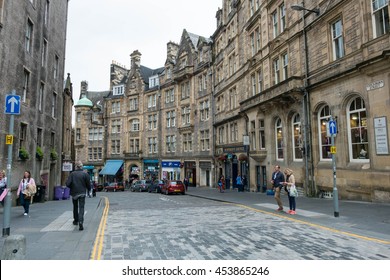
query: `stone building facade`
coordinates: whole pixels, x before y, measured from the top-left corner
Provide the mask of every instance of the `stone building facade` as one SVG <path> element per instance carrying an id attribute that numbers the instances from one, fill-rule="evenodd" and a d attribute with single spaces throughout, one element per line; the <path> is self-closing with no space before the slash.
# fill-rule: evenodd
<path id="1" fill-rule="evenodd" d="M 335 192 L 340 198 L 370 201 L 390 201 L 390 162 L 388 129 L 390 113 L 389 78 L 389 1 L 316 0 L 296 2 L 292 0 L 224 0 L 216 13 L 217 27 L 210 39 L 184 31 L 179 44 L 168 42 L 167 47 L 167 59 L 163 68 L 152 70 L 141 65 L 141 55 L 137 50 L 131 54 L 131 70 L 112 65 L 110 94 L 105 100 L 108 104 L 105 112 L 109 127 L 107 158 L 123 160 L 123 179 L 135 173 L 141 176 L 158 176 L 169 179 L 189 177 L 194 186 L 215 186 L 218 177 L 223 174 L 227 180 L 227 187 L 235 187 L 237 174 L 248 177 L 248 190 L 263 191 L 270 186 L 270 176 L 275 165 L 294 170 L 297 185 L 309 196 L 332 196 Z"/>
<path id="2" fill-rule="evenodd" d="M 216 78 L 215 90 L 216 118 L 215 122 L 217 138 L 216 153 L 222 155 L 220 165 L 228 175 L 239 169 L 239 162 L 234 161 L 236 146 L 243 146 L 242 134 L 249 136 L 250 147 L 249 151 L 250 185 L 251 190 L 267 185 L 274 165 L 293 169 L 297 183 L 310 195 L 332 195 L 334 175 L 337 179 L 338 194 L 341 198 L 376 201 L 389 201 L 390 188 L 389 181 L 389 138 L 387 133 L 389 122 L 389 65 L 388 61 L 389 41 L 389 10 L 388 1 L 305 1 L 299 5 L 307 5 L 306 9 L 299 11 L 294 10 L 293 1 L 223 1 L 224 5 L 217 13 L 218 28 L 213 36 L 215 57 L 214 66 Z M 328 127 L 332 120 L 336 121 L 337 127 L 333 146 Z M 237 137 L 235 137 L 234 122 L 240 123 Z M 230 98 L 237 91 L 237 103 Z M 331 160 L 333 152 L 335 157 L 335 170 Z M 226 155 L 230 156 L 231 160 L 226 160 Z"/>
<path id="3" fill-rule="evenodd" d="M 88 91 L 88 81 L 81 81 L 79 101 L 75 104 L 75 108 L 74 145 L 74 159 L 82 162 L 84 166 L 83 166 L 90 176 L 91 180 L 99 184 L 103 184 L 103 179 L 99 177 L 99 173 L 102 169 L 106 159 L 107 143 L 107 123 L 104 118 L 106 108 L 105 103 L 105 98 L 111 93 L 108 91 Z"/>
<path id="4" fill-rule="evenodd" d="M 0 1 L 0 108 L 6 108 L 5 97 L 13 91 L 21 98 L 20 109 L 20 115 L 15 115 L 12 151 L 11 181 L 10 186 L 13 188 L 17 186 L 25 170 L 29 170 L 37 183 L 46 185 L 46 199 L 53 199 L 53 187 L 61 184 L 61 157 L 63 145 L 63 114 L 70 111 L 64 109 L 64 100 L 69 93 L 64 87 L 64 68 L 68 7 L 68 0 L 55 1 L 35 0 L 28 1 Z M 4 109 L 1 113 L 0 126 L 0 167 L 5 170 L 9 161 L 7 154 L 8 146 L 5 142 L 9 131 L 10 115 L 4 114 Z M 66 106 L 73 106 L 70 100 Z"/>
<path id="5" fill-rule="evenodd" d="M 123 167 L 118 169 L 116 174 L 105 174 L 104 168 L 100 174 L 108 178 L 103 181 L 119 180 L 129 180 L 134 176 L 145 178 L 182 179 L 187 176 L 191 184 L 195 186 L 211 186 L 214 180 L 213 173 L 214 156 L 212 146 L 213 140 L 211 107 L 212 101 L 211 91 L 212 87 L 211 56 L 211 40 L 188 32 L 184 29 L 179 45 L 170 41 L 167 45 L 167 56 L 165 66 L 154 70 L 141 65 L 141 53 L 135 50 L 131 55 L 131 66 L 129 70 L 117 64 L 111 64 L 111 78 L 110 93 L 105 99 L 106 108 L 104 119 L 107 125 L 108 132 L 106 137 L 108 145 L 106 157 L 106 165 L 119 160 L 123 160 Z"/>

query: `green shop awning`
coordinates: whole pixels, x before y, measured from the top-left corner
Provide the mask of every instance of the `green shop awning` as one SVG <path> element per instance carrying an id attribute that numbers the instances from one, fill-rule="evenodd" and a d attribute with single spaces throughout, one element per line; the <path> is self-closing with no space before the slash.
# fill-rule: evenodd
<path id="1" fill-rule="evenodd" d="M 116 175 L 116 174 L 123 164 L 124 163 L 123 160 L 107 160 L 105 165 L 103 169 L 100 171 L 99 175 Z"/>

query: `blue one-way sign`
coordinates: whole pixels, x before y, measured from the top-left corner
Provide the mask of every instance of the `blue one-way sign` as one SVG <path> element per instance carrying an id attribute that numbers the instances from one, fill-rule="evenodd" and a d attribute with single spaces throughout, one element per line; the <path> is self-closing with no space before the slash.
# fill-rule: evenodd
<path id="1" fill-rule="evenodd" d="M 332 120 L 333 121 L 329 121 L 329 132 L 332 136 L 333 135 L 337 134 L 337 127 L 336 122 Z"/>
<path id="2" fill-rule="evenodd" d="M 6 95 L 5 104 L 5 114 L 20 114 L 20 106 L 21 100 L 20 96 L 16 95 Z"/>

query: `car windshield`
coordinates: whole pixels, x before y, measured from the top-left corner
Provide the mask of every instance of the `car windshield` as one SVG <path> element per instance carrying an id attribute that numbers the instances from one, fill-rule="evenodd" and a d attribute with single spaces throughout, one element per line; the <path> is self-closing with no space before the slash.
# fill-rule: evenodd
<path id="1" fill-rule="evenodd" d="M 138 180 L 139 184 L 149 184 L 152 182 L 148 180 L 140 180 L 139 182 Z"/>
<path id="2" fill-rule="evenodd" d="M 172 181 L 171 184 L 174 185 L 182 184 L 182 182 L 180 181 Z"/>

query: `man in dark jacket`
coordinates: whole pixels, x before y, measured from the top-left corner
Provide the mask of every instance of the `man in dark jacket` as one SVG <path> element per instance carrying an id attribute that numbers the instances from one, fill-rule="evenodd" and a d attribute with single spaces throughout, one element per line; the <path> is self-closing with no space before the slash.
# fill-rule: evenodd
<path id="1" fill-rule="evenodd" d="M 77 161 L 75 165 L 75 169 L 69 176 L 65 185 L 70 188 L 70 195 L 72 196 L 73 208 L 73 215 L 74 219 L 73 224 L 75 225 L 79 224 L 79 230 L 83 230 L 85 200 L 87 191 L 89 194 L 90 188 L 90 177 L 87 173 L 83 171 L 83 165 L 81 161 Z"/>
<path id="2" fill-rule="evenodd" d="M 284 175 L 280 170 L 280 166 L 278 165 L 276 165 L 272 174 L 272 177 L 271 182 L 273 186 L 274 192 L 275 192 L 274 197 L 279 207 L 278 207 L 277 211 L 283 211 L 283 207 L 282 202 L 280 195 L 281 191 L 283 187 L 283 183 L 285 180 Z"/>

